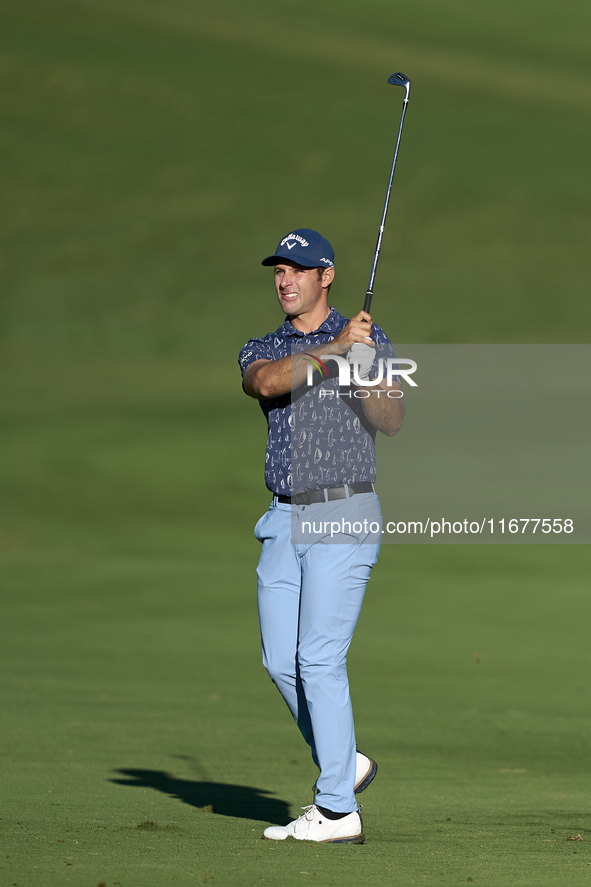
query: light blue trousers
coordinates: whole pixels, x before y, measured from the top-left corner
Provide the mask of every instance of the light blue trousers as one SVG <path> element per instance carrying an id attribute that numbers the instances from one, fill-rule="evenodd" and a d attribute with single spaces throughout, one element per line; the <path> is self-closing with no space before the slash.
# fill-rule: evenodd
<path id="1" fill-rule="evenodd" d="M 356 744 L 346 665 L 346 656 L 357 622 L 370 572 L 377 560 L 381 535 L 381 515 L 377 495 L 371 493 L 352 496 L 349 500 L 304 506 L 297 506 L 273 502 L 268 511 L 257 523 L 254 534 L 263 543 L 258 569 L 258 602 L 264 665 L 286 702 L 319 768 L 317 803 L 331 811 L 346 813 L 358 810 L 354 794 Z M 319 531 L 296 543 L 291 538 L 303 538 L 297 529 L 305 517 Z M 345 533 L 333 535 L 336 520 L 345 520 Z M 321 522 L 331 521 L 333 536 L 322 534 Z M 349 532 L 349 523 L 359 526 L 366 519 L 360 533 Z M 366 533 L 369 518 L 375 533 Z"/>

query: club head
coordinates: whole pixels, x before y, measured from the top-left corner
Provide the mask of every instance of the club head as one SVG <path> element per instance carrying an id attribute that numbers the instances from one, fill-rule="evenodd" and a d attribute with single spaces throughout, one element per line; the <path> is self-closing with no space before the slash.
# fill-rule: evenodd
<path id="1" fill-rule="evenodd" d="M 409 98 L 410 89 L 411 85 L 411 81 L 404 74 L 400 72 L 396 72 L 388 78 L 388 83 L 392 85 L 396 85 L 401 86 L 405 88 L 405 102 L 407 102 Z"/>

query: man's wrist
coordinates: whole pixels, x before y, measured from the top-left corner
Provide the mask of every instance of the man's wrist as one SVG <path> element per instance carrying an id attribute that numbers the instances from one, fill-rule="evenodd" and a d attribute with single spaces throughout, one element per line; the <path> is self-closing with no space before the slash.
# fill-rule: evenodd
<path id="1" fill-rule="evenodd" d="M 339 343 L 336 339 L 319 346 L 316 346 L 318 353 L 342 354 L 348 350 L 350 346 Z"/>

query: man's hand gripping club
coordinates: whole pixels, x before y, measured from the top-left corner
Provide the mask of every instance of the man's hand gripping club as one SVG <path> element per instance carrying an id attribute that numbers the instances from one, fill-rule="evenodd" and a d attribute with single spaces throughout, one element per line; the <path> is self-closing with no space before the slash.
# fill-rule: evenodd
<path id="1" fill-rule="evenodd" d="M 342 345 L 349 345 L 348 351 L 344 346 L 339 352 L 347 351 L 346 358 L 352 369 L 358 368 L 357 378 L 362 382 L 368 381 L 370 371 L 375 359 L 375 344 L 371 338 L 372 324 L 371 317 L 367 312 L 362 310 L 352 318 L 344 329 L 329 346 L 337 344 Z"/>

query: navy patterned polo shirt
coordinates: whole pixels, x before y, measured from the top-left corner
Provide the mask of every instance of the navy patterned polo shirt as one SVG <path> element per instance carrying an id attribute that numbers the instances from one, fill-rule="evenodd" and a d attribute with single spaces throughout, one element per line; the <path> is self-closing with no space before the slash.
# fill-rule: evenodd
<path id="1" fill-rule="evenodd" d="M 353 388 L 339 391 L 336 361 L 326 361 L 329 378 L 319 379 L 315 373 L 313 388 L 305 386 L 279 397 L 258 401 L 269 425 L 265 463 L 265 479 L 267 487 L 272 493 L 290 495 L 304 491 L 363 481 L 375 482 L 376 476 L 375 441 L 376 430 L 364 415 L 361 399 L 352 396 Z M 332 307 L 329 316 L 316 331 L 305 333 L 295 328 L 288 319 L 273 333 L 250 339 L 240 351 L 239 361 L 243 377 L 248 365 L 259 359 L 276 360 L 333 340 L 350 321 Z M 380 356 L 396 356 L 393 347 L 381 328 L 373 323 L 371 335 Z"/>

